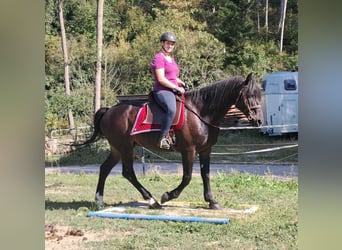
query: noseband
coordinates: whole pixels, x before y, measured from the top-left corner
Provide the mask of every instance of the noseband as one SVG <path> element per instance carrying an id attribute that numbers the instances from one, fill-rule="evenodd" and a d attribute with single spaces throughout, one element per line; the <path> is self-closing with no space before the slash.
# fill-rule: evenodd
<path id="1" fill-rule="evenodd" d="M 261 109 L 261 105 L 257 105 L 250 107 L 248 104 L 248 113 L 247 117 L 248 121 L 252 121 L 253 120 L 252 115 L 252 111 L 257 109 Z"/>

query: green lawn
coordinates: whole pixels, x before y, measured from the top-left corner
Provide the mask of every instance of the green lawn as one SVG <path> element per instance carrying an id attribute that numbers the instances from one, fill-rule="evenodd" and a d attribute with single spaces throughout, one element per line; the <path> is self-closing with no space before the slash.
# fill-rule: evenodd
<path id="1" fill-rule="evenodd" d="M 283 181 L 276 180 L 269 177 L 264 177 L 246 174 L 234 174 L 228 175 L 220 173 L 212 177 L 212 189 L 214 196 L 223 209 L 219 211 L 204 209 L 202 182 L 199 177 L 194 177 L 174 204 L 184 204 L 172 208 L 156 210 L 126 206 L 127 212 L 134 213 L 158 214 L 173 213 L 184 215 L 181 208 L 188 207 L 198 207 L 191 210 L 190 216 L 225 217 L 230 218 L 230 224 L 220 225 L 204 223 L 190 223 L 158 221 L 111 219 L 86 216 L 88 212 L 97 210 L 93 201 L 98 175 L 81 174 L 77 175 L 54 173 L 45 175 L 45 214 L 46 236 L 45 245 L 46 249 L 297 249 L 298 217 L 298 179 Z M 127 180 L 120 176 L 110 176 L 107 180 L 104 199 L 108 207 L 142 200 L 141 196 Z M 169 191 L 174 188 L 180 183 L 181 177 L 176 175 L 168 176 L 154 172 L 137 178 L 158 200 L 165 191 Z M 231 213 L 230 210 L 244 210 L 251 207 L 257 207 L 257 211 L 250 213 Z"/>

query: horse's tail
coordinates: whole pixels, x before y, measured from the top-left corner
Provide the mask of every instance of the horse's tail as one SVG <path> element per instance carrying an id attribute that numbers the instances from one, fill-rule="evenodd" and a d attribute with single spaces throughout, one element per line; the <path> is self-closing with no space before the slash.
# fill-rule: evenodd
<path id="1" fill-rule="evenodd" d="M 100 123 L 103 116 L 107 111 L 110 108 L 106 107 L 105 108 L 101 108 L 95 113 L 94 118 L 94 124 L 93 128 L 94 130 L 92 136 L 84 142 L 79 144 L 73 144 L 70 146 L 75 146 L 77 147 L 82 146 L 86 146 L 95 142 L 99 140 L 103 135 L 100 127 Z"/>

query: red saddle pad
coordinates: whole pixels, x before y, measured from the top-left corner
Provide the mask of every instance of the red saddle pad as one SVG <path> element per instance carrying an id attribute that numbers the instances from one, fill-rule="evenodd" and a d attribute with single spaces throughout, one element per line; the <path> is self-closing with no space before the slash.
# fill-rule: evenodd
<path id="1" fill-rule="evenodd" d="M 161 131 L 161 115 L 164 111 L 155 103 L 147 103 L 142 106 L 139 110 L 136 117 L 135 121 L 130 134 L 132 135 L 149 132 L 156 131 Z M 178 130 L 183 126 L 184 122 L 184 101 L 177 101 L 177 109 L 170 131 Z"/>

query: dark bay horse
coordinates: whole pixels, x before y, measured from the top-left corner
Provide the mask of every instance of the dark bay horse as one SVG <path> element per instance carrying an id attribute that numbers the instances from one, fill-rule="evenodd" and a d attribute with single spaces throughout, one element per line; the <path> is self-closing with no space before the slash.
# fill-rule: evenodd
<path id="1" fill-rule="evenodd" d="M 174 150 L 181 152 L 183 168 L 183 175 L 180 185 L 173 190 L 164 193 L 161 198 L 161 204 L 178 197 L 191 180 L 194 160 L 197 153 L 199 156 L 201 176 L 203 181 L 204 193 L 204 200 L 209 203 L 209 208 L 216 209 L 220 209 L 219 205 L 214 199 L 211 190 L 209 177 L 211 148 L 217 141 L 219 130 L 219 125 L 229 108 L 234 105 L 242 112 L 244 113 L 253 126 L 260 126 L 263 120 L 263 116 L 261 108 L 261 91 L 251 73 L 247 77 L 237 76 L 222 80 L 198 89 L 186 92 L 184 96 L 185 110 L 185 119 L 184 124 L 181 129 L 175 131 L 176 143 Z M 140 107 L 136 105 L 124 104 L 118 104 L 110 108 L 102 108 L 97 111 L 94 118 L 94 132 L 91 138 L 81 144 L 86 146 L 104 136 L 110 144 L 110 155 L 100 167 L 99 179 L 97 186 L 95 198 L 99 206 L 103 205 L 103 198 L 105 182 L 107 177 L 114 166 L 121 160 L 122 162 L 122 175 L 140 192 L 144 199 L 148 201 L 150 208 L 159 209 L 162 207 L 148 190 L 138 181 L 133 167 L 133 149 L 136 144 L 152 150 L 162 150 L 157 147 L 157 143 L 159 138 L 159 132 L 151 132 L 138 134 L 131 136 L 130 133 L 138 111 Z"/>

